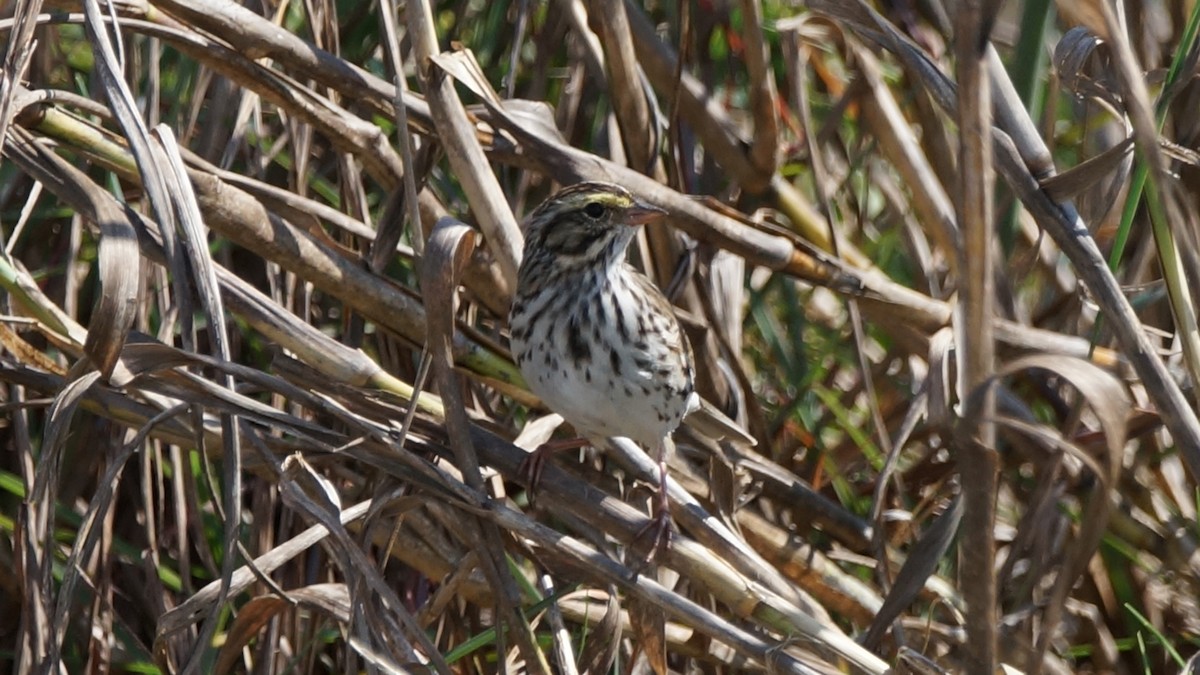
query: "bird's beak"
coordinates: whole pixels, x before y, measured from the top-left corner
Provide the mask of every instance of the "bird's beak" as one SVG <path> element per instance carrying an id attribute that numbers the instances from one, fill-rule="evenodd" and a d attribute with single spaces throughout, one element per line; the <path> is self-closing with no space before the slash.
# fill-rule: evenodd
<path id="1" fill-rule="evenodd" d="M 658 220 L 669 213 L 665 210 L 641 201 L 635 201 L 634 205 L 627 210 L 624 215 L 624 220 L 627 225 L 632 226 L 643 225 Z"/>

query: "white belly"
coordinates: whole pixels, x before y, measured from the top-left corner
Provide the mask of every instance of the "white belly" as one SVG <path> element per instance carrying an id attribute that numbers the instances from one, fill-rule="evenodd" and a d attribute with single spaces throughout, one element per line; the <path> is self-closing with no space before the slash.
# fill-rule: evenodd
<path id="1" fill-rule="evenodd" d="M 643 372 L 634 377 L 613 378 L 610 369 L 591 365 L 580 368 L 564 365 L 558 371 L 530 368 L 526 375 L 531 388 L 551 409 L 560 414 L 583 435 L 593 437 L 624 436 L 632 439 L 649 448 L 654 448 L 678 425 L 686 409 L 686 405 L 666 406 L 650 403 L 654 385 L 652 373 Z M 569 357 L 563 352 L 550 358 L 569 365 Z"/>
<path id="2" fill-rule="evenodd" d="M 591 312 L 572 321 L 568 313 L 553 307 L 552 314 L 561 318 L 546 330 L 534 332 L 526 321 L 537 313 L 535 308 L 513 316 L 513 351 L 530 388 L 552 410 L 560 414 L 585 437 L 625 436 L 652 450 L 677 427 L 686 413 L 699 402 L 692 391 L 690 358 L 680 328 L 672 315 L 662 318 L 647 330 L 641 330 L 637 315 L 619 313 L 608 298 L 598 299 Z M 647 325 L 647 318 L 643 316 L 640 324 Z M 582 337 L 589 338 L 585 349 Z M 614 356 L 614 346 L 620 347 Z"/>

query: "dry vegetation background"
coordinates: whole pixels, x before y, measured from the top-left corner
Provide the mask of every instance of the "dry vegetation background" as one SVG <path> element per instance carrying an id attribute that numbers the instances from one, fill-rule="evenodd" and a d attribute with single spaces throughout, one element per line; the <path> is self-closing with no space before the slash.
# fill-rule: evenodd
<path id="1" fill-rule="evenodd" d="M 219 0 L 72 1 L 3 3 L 0 313 L 0 670 L 19 672 L 626 672 L 647 666 L 685 672 L 991 672 L 994 660 L 1022 672 L 1180 672 L 1200 644 L 1196 510 L 1200 431 L 1194 411 L 1200 341 L 1192 296 L 1200 238 L 1195 2 L 1064 2 L 638 1 L 225 3 Z M 701 389 L 760 440 L 753 450 L 680 430 L 674 517 L 681 530 L 658 575 L 631 572 L 620 550 L 644 524 L 644 467 L 613 452 L 556 459 L 532 501 L 518 464 L 555 426 L 524 388 L 507 352 L 506 315 L 520 249 L 519 218 L 559 185 L 583 179 L 613 180 L 671 211 L 670 227 L 646 230 L 632 258 L 670 293 L 696 347 Z"/>

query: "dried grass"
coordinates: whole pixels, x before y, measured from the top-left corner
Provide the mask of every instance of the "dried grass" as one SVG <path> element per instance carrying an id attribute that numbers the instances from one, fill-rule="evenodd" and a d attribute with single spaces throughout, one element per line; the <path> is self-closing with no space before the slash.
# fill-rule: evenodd
<path id="1" fill-rule="evenodd" d="M 289 4 L 261 13 L 215 0 L 121 2 L 113 9 L 85 3 L 11 2 L 0 28 L 8 44 L 0 90 L 3 320 L 0 324 L 0 441 L 0 667 L 17 672 L 498 672 L 628 672 L 642 656 L 654 667 L 712 672 L 990 672 L 996 660 L 1022 672 L 1180 672 L 1200 641 L 1196 556 L 1200 431 L 1192 394 L 1200 362 L 1191 286 L 1197 265 L 1195 11 L 1183 3 L 1057 3 L 955 3 L 952 11 L 882 13 L 864 2 L 536 3 Z M 626 567 L 622 550 L 645 525 L 647 457 L 625 443 L 547 465 L 534 500 L 520 470 L 527 449 L 559 426 L 525 387 L 506 350 L 506 314 L 520 254 L 519 218 L 560 183 L 611 179 L 670 211 L 672 227 L 645 231 L 633 259 L 670 293 L 696 349 L 700 389 L 759 440 L 756 448 L 680 430 L 671 491 L 678 534 L 655 576 Z"/>

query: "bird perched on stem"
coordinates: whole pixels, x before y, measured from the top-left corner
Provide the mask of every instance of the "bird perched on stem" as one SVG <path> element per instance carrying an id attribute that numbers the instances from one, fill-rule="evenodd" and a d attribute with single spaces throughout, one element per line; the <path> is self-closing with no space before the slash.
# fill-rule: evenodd
<path id="1" fill-rule="evenodd" d="M 517 362 L 532 391 L 588 440 L 614 436 L 628 437 L 652 453 L 659 465 L 659 499 L 655 514 L 654 549 L 666 544 L 670 525 L 666 486 L 666 457 L 672 434 L 687 414 L 701 406 L 695 390 L 692 350 L 667 299 L 652 282 L 625 261 L 625 253 L 639 226 L 659 220 L 667 212 L 637 199 L 622 187 L 610 183 L 588 182 L 567 187 L 550 197 L 533 212 L 527 221 L 524 254 L 510 317 L 512 349 Z"/>

